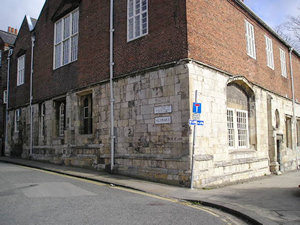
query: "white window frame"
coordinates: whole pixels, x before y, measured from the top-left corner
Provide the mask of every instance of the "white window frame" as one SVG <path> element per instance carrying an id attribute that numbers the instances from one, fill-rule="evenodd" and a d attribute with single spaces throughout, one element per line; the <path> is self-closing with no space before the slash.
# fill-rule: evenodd
<path id="1" fill-rule="evenodd" d="M 8 98 L 7 94 L 7 90 L 4 90 L 3 93 L 3 104 L 7 104 L 8 100 L 8 99 L 7 96 Z"/>
<path id="2" fill-rule="evenodd" d="M 15 119 L 14 117 L 15 121 L 14 132 L 17 133 L 19 132 L 19 124 L 21 112 L 21 109 L 16 109 L 15 112 Z"/>
<path id="3" fill-rule="evenodd" d="M 270 68 L 274 70 L 274 59 L 273 48 L 272 39 L 270 38 L 266 35 L 265 36 L 266 50 L 267 62 L 267 66 Z"/>
<path id="4" fill-rule="evenodd" d="M 249 128 L 248 113 L 246 110 L 242 110 L 231 108 L 227 108 L 227 111 L 232 111 L 233 113 L 233 140 L 233 146 L 229 146 L 229 141 L 228 124 L 227 126 L 227 134 L 228 145 L 229 149 L 245 149 L 249 147 Z M 239 146 L 239 139 L 237 123 L 237 113 L 239 112 L 246 113 L 246 126 L 247 130 L 246 133 L 246 145 L 244 146 Z M 228 123 L 228 121 L 226 122 Z"/>
<path id="5" fill-rule="evenodd" d="M 149 19 L 148 21 L 149 14 L 148 6 L 148 0 L 128 0 L 127 3 L 127 42 L 137 39 L 144 36 L 148 34 Z M 137 29 L 137 26 L 139 26 L 139 29 Z M 131 20 L 132 22 L 132 27 L 131 24 Z"/>
<path id="6" fill-rule="evenodd" d="M 25 54 L 23 55 L 19 57 L 18 56 L 17 71 L 17 86 L 21 86 L 20 85 L 24 84 L 25 78 Z"/>
<path id="7" fill-rule="evenodd" d="M 286 78 L 287 78 L 287 69 L 286 58 L 286 54 L 284 50 L 280 48 L 279 47 L 280 54 L 281 70 L 281 75 Z"/>
<path id="8" fill-rule="evenodd" d="M 54 33 L 53 62 L 53 68 L 54 70 L 78 60 L 78 51 L 79 31 L 79 8 L 77 8 L 62 18 L 55 22 L 54 27 Z M 67 18 L 70 17 L 69 24 L 69 36 L 65 38 L 64 39 L 65 28 L 65 24 L 64 22 L 66 18 Z M 64 43 L 68 43 L 68 61 L 64 63 Z M 74 34 L 73 31 L 73 15 L 78 12 L 78 20 L 76 26 L 77 24 Z M 61 24 L 61 39 L 58 43 L 56 39 L 57 37 L 57 26 L 60 22 Z M 56 65 L 56 47 L 60 48 L 60 52 L 59 65 Z M 74 46 L 72 45 L 72 41 L 75 40 L 76 36 L 78 40 L 74 42 Z M 71 54 L 73 53 L 74 55 Z"/>
<path id="9" fill-rule="evenodd" d="M 245 25 L 246 33 L 245 33 L 247 45 L 247 54 L 254 59 L 256 59 L 256 55 L 255 38 L 254 27 L 251 23 L 246 20 L 245 21 Z"/>

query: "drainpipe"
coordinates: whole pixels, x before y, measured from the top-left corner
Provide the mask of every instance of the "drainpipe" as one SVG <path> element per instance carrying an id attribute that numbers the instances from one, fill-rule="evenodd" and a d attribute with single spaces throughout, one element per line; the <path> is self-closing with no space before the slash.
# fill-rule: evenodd
<path id="1" fill-rule="evenodd" d="M 35 37 L 33 34 L 31 38 L 32 43 L 31 54 L 31 65 L 30 82 L 30 155 L 28 156 L 31 156 L 33 152 L 33 114 L 32 103 L 33 95 L 32 97 L 33 88 L 32 84 L 33 80 L 33 65 L 34 53 Z"/>
<path id="2" fill-rule="evenodd" d="M 294 129 L 296 124 L 295 107 L 295 97 L 294 80 L 293 74 L 292 61 L 292 56 L 293 48 L 290 48 L 289 51 L 290 67 L 291 80 L 292 90 L 292 99 L 293 115 L 293 121 Z M 298 156 L 298 151 L 296 147 L 295 146 L 295 140 L 293 143 L 293 150 L 296 150 L 296 163 L 297 169 L 299 169 Z"/>
<path id="3" fill-rule="evenodd" d="M 114 142 L 115 138 L 114 129 L 114 101 L 113 82 L 114 63 L 113 60 L 113 45 L 114 25 L 113 21 L 114 5 L 114 0 L 110 0 L 110 105 L 111 111 L 110 109 L 111 115 L 111 172 L 113 171 L 114 167 Z"/>
<path id="4" fill-rule="evenodd" d="M 9 152 L 8 151 L 8 117 L 9 101 L 9 93 L 10 93 L 9 89 L 10 73 L 10 60 L 11 56 L 13 53 L 13 49 L 9 49 L 8 58 L 7 57 L 8 62 L 7 75 L 7 95 L 6 112 L 6 122 L 5 127 L 6 125 L 5 136 L 5 153 Z"/>

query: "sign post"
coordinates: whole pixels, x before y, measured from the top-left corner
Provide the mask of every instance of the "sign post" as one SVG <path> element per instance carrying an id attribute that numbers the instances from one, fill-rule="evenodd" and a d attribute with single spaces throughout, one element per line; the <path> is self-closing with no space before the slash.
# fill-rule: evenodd
<path id="1" fill-rule="evenodd" d="M 192 160 L 191 177 L 191 189 L 193 189 L 194 175 L 194 165 L 195 151 L 195 147 L 196 129 L 197 125 L 204 125 L 204 121 L 196 120 L 190 120 L 189 124 L 194 125 L 193 136 L 192 156 Z M 198 98 L 197 100 L 198 91 L 196 89 L 195 94 L 195 102 L 193 104 L 193 118 L 198 117 L 194 115 L 200 115 L 202 110 L 201 103 L 197 103 Z"/>

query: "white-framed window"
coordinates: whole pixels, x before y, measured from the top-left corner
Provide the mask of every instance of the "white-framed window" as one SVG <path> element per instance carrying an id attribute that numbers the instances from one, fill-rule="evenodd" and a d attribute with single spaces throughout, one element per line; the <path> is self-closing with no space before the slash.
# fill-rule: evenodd
<path id="1" fill-rule="evenodd" d="M 251 57 L 255 59 L 256 59 L 256 55 L 255 40 L 254 28 L 253 25 L 246 20 L 245 21 L 246 34 L 247 48 L 247 54 Z"/>
<path id="2" fill-rule="evenodd" d="M 281 75 L 286 78 L 287 78 L 287 74 L 286 59 L 286 55 L 284 50 L 280 48 L 279 47 L 280 52 L 280 56 L 281 68 Z"/>
<path id="3" fill-rule="evenodd" d="M 65 104 L 63 103 L 61 103 L 59 107 L 59 128 L 58 126 L 59 135 L 60 137 L 64 135 L 65 125 Z"/>
<path id="4" fill-rule="evenodd" d="M 60 67 L 70 63 L 76 61 L 78 56 L 78 46 L 79 24 L 79 10 L 77 9 L 75 10 L 56 22 L 54 28 L 55 26 L 54 39 L 54 70 Z"/>
<path id="5" fill-rule="evenodd" d="M 19 126 L 21 113 L 21 109 L 16 109 L 15 112 L 15 121 L 14 126 L 14 130 L 17 134 L 19 131 Z"/>
<path id="6" fill-rule="evenodd" d="M 3 104 L 7 104 L 8 101 L 7 90 L 4 90 L 3 95 Z"/>
<path id="7" fill-rule="evenodd" d="M 25 55 L 23 55 L 18 58 L 17 71 L 17 86 L 19 86 L 23 84 L 24 84 L 25 67 Z"/>
<path id="8" fill-rule="evenodd" d="M 249 141 L 248 120 L 248 113 L 247 111 L 235 109 L 227 108 L 227 119 L 228 139 L 228 143 L 230 148 L 247 148 L 249 145 Z"/>
<path id="9" fill-rule="evenodd" d="M 266 48 L 267 62 L 267 66 L 274 70 L 274 61 L 273 50 L 272 39 L 265 35 Z"/>
<path id="10" fill-rule="evenodd" d="M 130 41 L 146 35 L 148 34 L 148 0 L 128 0 L 127 15 L 127 27 L 127 40 Z"/>

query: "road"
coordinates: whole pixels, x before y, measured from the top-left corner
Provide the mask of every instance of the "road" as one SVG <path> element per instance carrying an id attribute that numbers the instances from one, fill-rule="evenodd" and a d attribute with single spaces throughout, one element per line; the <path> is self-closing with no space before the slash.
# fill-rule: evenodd
<path id="1" fill-rule="evenodd" d="M 66 176 L 44 171 L 8 164 L 0 163 L 0 225 L 87 225 L 91 224 L 112 225 L 139 225 L 162 224 L 183 225 L 193 224 L 210 225 L 217 225 L 230 224 L 227 217 L 203 208 L 185 204 L 171 199 L 167 199 L 152 195 L 127 189 L 81 179 Z"/>

